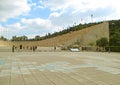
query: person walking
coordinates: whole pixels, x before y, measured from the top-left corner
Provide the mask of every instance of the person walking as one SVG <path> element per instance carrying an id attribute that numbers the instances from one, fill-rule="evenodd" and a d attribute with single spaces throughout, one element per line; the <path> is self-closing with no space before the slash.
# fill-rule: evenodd
<path id="1" fill-rule="evenodd" d="M 12 48 L 12 52 L 14 52 L 15 46 L 13 44 Z"/>
<path id="2" fill-rule="evenodd" d="M 110 54 L 111 50 L 110 47 L 108 51 L 109 51 Z"/>

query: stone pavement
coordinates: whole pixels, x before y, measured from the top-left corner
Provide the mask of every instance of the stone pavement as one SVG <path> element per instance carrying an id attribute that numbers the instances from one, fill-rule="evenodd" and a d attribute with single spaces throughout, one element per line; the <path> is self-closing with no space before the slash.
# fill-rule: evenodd
<path id="1" fill-rule="evenodd" d="M 17 52 L 13 53 L 9 52 L 0 52 L 0 85 L 120 85 L 120 54 L 118 53 L 112 53 L 84 52 Z"/>

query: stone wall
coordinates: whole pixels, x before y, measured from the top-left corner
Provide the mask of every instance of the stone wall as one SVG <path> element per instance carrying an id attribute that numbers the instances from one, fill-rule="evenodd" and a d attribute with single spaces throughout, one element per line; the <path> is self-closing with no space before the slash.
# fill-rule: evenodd
<path id="1" fill-rule="evenodd" d="M 81 46 L 85 46 L 88 45 L 86 46 L 92 45 L 96 45 L 96 40 L 101 39 L 99 38 L 106 37 L 109 41 L 109 23 L 108 22 L 104 22 L 104 23 L 90 27 L 82 30 L 80 31 L 82 32 L 80 36 L 79 34 L 77 38 L 76 36 L 76 42 L 77 40 L 80 41 Z"/>

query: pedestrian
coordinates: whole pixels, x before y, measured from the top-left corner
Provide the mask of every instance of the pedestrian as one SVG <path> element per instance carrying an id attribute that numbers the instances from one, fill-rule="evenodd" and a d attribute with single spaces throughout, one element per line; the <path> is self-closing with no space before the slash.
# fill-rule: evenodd
<path id="1" fill-rule="evenodd" d="M 108 52 L 109 51 L 110 54 L 111 49 L 109 48 Z"/>
<path id="2" fill-rule="evenodd" d="M 33 52 L 35 52 L 35 47 L 33 45 Z"/>
<path id="3" fill-rule="evenodd" d="M 13 44 L 12 48 L 12 52 L 14 52 L 14 50 L 15 46 Z"/>
<path id="4" fill-rule="evenodd" d="M 56 50 L 56 46 L 54 46 L 54 52 Z"/>

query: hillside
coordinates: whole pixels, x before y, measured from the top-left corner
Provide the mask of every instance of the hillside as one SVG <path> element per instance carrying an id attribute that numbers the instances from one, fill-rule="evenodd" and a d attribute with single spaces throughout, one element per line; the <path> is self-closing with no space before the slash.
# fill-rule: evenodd
<path id="1" fill-rule="evenodd" d="M 84 24 L 74 25 L 65 29 L 58 32 L 55 32 L 51 34 L 52 33 L 48 33 L 44 36 L 37 35 L 33 38 L 32 39 L 28 39 L 27 36 L 23 35 L 25 36 L 20 36 L 16 37 L 18 36 L 13 36 L 11 40 L 12 41 L 39 41 L 51 38 L 63 35 L 68 33 L 72 33 L 70 32 L 81 30 L 86 28 L 92 26 L 102 23 L 103 22 L 99 22 L 97 23 L 92 23 Z M 3 40 L 6 38 L 2 37 Z"/>
<path id="2" fill-rule="evenodd" d="M 83 29 L 75 31 L 71 31 L 65 34 L 60 35 L 55 37 L 49 38 L 39 41 L 14 41 L 8 42 L 8 45 L 16 45 L 14 46 L 18 47 L 22 44 L 24 48 L 32 46 L 48 47 L 53 46 L 58 46 L 62 45 L 67 46 L 73 45 L 77 43 L 78 44 L 81 46 L 87 46 L 94 45 L 96 44 L 96 40 L 101 39 L 99 38 L 105 37 L 109 39 L 109 24 L 108 22 L 104 22 L 104 23 L 97 24 Z M 4 44 L 7 44 L 7 40 L 6 43 Z"/>
<path id="3" fill-rule="evenodd" d="M 38 37 L 37 39 L 33 39 L 25 41 L 24 40 L 22 41 L 3 42 L 0 42 L 0 45 L 13 45 L 20 46 L 18 45 L 23 44 L 25 46 L 34 46 L 32 45 L 41 46 L 56 46 L 63 45 L 67 46 L 72 45 L 77 43 L 78 44 L 82 46 L 95 45 L 96 40 L 100 38 L 101 37 L 107 37 L 109 40 L 109 45 L 112 46 L 120 46 L 120 20 L 114 20 L 110 21 L 102 23 L 103 22 L 95 23 L 91 23 L 82 25 L 80 24 L 61 31 L 60 32 L 56 32 L 52 34 L 48 33 L 46 36 Z"/>
<path id="4" fill-rule="evenodd" d="M 54 46 L 63 45 L 67 46 L 72 45 L 76 43 L 82 46 L 87 46 L 91 44 L 91 42 L 94 46 L 96 44 L 96 40 L 102 37 L 107 37 L 109 40 L 109 30 L 108 26 L 109 27 L 107 22 L 106 22 L 96 25 L 88 27 L 87 28 L 76 31 L 73 31 L 59 36 L 51 38 L 45 40 L 39 41 L 39 45 L 42 46 Z"/>

